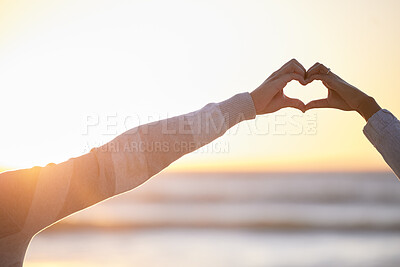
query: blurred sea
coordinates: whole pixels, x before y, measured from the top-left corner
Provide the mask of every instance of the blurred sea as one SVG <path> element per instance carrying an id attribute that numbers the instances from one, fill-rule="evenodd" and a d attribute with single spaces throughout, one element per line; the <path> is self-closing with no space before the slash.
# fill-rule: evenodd
<path id="1" fill-rule="evenodd" d="M 72 216 L 42 232 L 34 238 L 27 253 L 25 267 L 42 266 L 111 266 L 115 267 L 126 266 L 219 266 L 224 267 L 247 266 L 304 266 L 351 267 L 355 266 L 372 267 L 400 267 L 400 181 L 390 173 L 197 173 L 161 173 L 135 190 L 106 201 Z"/>

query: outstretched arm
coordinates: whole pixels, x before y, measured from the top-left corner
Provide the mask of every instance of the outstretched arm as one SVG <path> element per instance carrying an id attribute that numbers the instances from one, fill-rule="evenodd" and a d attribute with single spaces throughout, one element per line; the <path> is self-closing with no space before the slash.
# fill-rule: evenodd
<path id="1" fill-rule="evenodd" d="M 298 100 L 287 98 L 283 93 L 283 87 L 290 81 L 295 79 L 304 84 L 305 69 L 295 60 L 291 60 L 268 78 L 265 82 L 250 94 L 246 93 L 238 94 L 227 100 L 219 103 L 212 103 L 195 112 L 140 126 L 130 130 L 117 137 L 110 142 L 100 147 L 92 149 L 90 153 L 84 155 L 59 164 L 50 164 L 45 167 L 35 167 L 30 169 L 7 172 L 0 174 L 0 218 L 5 218 L 0 221 L 0 238 L 23 232 L 25 236 L 31 236 L 48 226 L 67 216 L 101 201 L 116 195 L 130 190 L 140 185 L 182 156 L 193 151 L 223 135 L 227 129 L 244 120 L 253 119 L 256 115 L 272 112 L 285 107 L 296 107 L 304 111 L 305 105 Z"/>
<path id="2" fill-rule="evenodd" d="M 328 98 L 312 101 L 306 105 L 306 109 L 319 108 L 335 108 L 348 111 L 357 111 L 368 122 L 363 130 L 364 133 L 368 139 L 380 153 L 386 162 L 400 179 L 400 122 L 394 115 L 387 110 L 381 108 L 373 98 L 346 82 L 338 76 L 333 73 L 326 67 L 319 63 L 317 63 L 307 71 L 306 83 L 308 83 L 314 80 L 321 80 L 328 90 Z"/>
<path id="3" fill-rule="evenodd" d="M 32 235 L 63 218 L 78 211 L 111 197 L 134 188 L 138 186 L 182 156 L 189 153 L 221 136 L 227 129 L 243 120 L 253 119 L 256 115 L 253 102 L 249 93 L 242 93 L 220 103 L 212 103 L 195 112 L 136 127 L 122 134 L 103 146 L 92 149 L 89 153 L 59 164 L 50 164 L 44 167 L 36 167 L 29 169 L 6 172 L 0 175 L 0 205 L 4 209 L 0 217 L 8 217 L 0 222 L 0 234 L 5 235 L 22 231 Z"/>

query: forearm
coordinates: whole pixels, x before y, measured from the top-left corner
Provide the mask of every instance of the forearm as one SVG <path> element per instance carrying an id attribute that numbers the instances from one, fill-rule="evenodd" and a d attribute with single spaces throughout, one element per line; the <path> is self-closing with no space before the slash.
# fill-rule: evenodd
<path id="1" fill-rule="evenodd" d="M 223 102 L 209 104 L 198 111 L 137 127 L 124 133 L 108 143 L 98 148 L 92 149 L 90 153 L 84 155 L 59 164 L 50 164 L 45 167 L 36 167 L 31 169 L 13 171 L 1 174 L 0 184 L 2 188 L 8 188 L 0 197 L 2 208 L 0 215 L 9 219 L 4 221 L 0 232 L 0 236 L 18 232 L 23 232 L 28 235 L 32 235 L 61 219 L 67 216 L 120 193 L 128 191 L 138 186 L 179 158 L 214 140 L 224 134 L 226 130 L 242 120 L 255 118 L 255 109 L 249 93 L 243 93 L 235 96 Z"/>
<path id="2" fill-rule="evenodd" d="M 364 133 L 368 139 L 380 153 L 386 162 L 400 179 L 400 123 L 394 115 L 388 111 L 384 109 L 377 112 L 370 117 L 367 124 L 364 128 Z"/>
<path id="3" fill-rule="evenodd" d="M 113 169 L 113 179 L 115 179 L 115 193 L 117 194 L 131 189 L 139 185 L 184 155 L 193 151 L 209 143 L 224 134 L 226 130 L 242 120 L 254 118 L 255 114 L 254 105 L 250 96 L 247 92 L 235 96 L 223 102 L 217 104 L 213 103 L 207 105 L 198 111 L 137 127 L 119 136 L 107 144 L 96 149 L 97 158 L 102 162 L 99 169 Z"/>

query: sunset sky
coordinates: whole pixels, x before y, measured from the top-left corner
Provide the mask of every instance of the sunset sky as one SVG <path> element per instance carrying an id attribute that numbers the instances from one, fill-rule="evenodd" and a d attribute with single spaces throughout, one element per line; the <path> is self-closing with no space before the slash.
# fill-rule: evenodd
<path id="1" fill-rule="evenodd" d="M 344 79 L 374 97 L 380 105 L 400 117 L 400 15 L 400 1 L 347 1 L 222 1 L 218 0 L 186 1 L 70 0 L 66 1 L 40 0 L 0 0 L 0 89 L 2 93 L 0 111 L 2 126 L 0 141 L 0 168 L 21 168 L 60 162 L 87 152 L 92 147 L 103 144 L 126 130 L 139 124 L 196 110 L 208 103 L 222 101 L 237 93 L 253 90 L 273 72 L 291 58 L 297 58 L 307 69 L 317 61 L 323 63 Z M 170 170 L 183 171 L 380 171 L 388 169 L 382 158 L 361 132 L 365 122 L 357 113 L 334 110 L 313 110 L 303 114 L 298 110 L 285 109 L 273 114 L 243 123 L 209 146 L 209 152 L 201 151 L 187 156 L 172 165 Z M 289 95 L 306 101 L 326 96 L 327 91 L 318 81 L 304 87 L 292 81 L 285 92 Z M 98 119 L 99 125 L 92 125 Z"/>

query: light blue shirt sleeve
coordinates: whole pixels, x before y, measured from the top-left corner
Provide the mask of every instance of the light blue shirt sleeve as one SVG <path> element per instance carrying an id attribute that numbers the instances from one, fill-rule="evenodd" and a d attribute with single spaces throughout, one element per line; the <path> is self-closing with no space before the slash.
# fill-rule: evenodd
<path id="1" fill-rule="evenodd" d="M 381 109 L 372 116 L 371 116 L 363 130 L 364 134 L 379 152 L 382 156 L 386 162 L 391 168 L 400 180 L 400 122 L 392 113 L 385 109 Z"/>

